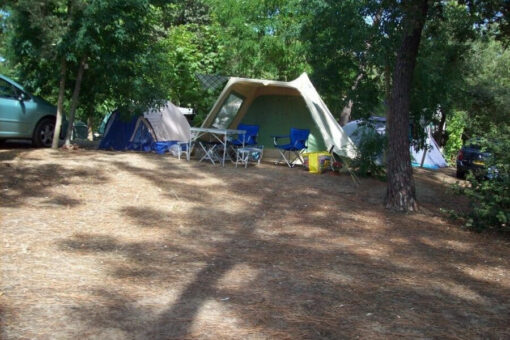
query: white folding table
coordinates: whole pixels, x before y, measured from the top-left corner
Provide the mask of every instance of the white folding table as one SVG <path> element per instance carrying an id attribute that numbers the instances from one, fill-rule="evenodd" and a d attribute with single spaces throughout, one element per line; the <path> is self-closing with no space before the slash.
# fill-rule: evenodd
<path id="1" fill-rule="evenodd" d="M 199 128 L 191 127 L 192 139 L 192 143 L 198 142 L 205 154 L 199 161 L 205 160 L 209 160 L 215 165 L 215 150 L 217 145 L 213 145 L 212 147 L 209 147 L 202 142 L 200 138 L 206 135 L 209 135 L 213 137 L 215 142 L 217 142 L 223 146 L 223 157 L 219 160 L 224 168 L 227 152 L 228 137 L 236 135 L 244 135 L 240 139 L 243 141 L 243 148 L 245 138 L 246 130 L 227 129 L 209 128 Z"/>

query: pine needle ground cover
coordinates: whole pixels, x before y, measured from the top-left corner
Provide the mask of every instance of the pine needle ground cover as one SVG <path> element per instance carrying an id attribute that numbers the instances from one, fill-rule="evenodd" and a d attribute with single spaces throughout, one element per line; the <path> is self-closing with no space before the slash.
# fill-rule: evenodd
<path id="1" fill-rule="evenodd" d="M 149 154 L 100 152 L 93 150 L 54 151 L 13 148 L 0 150 L 0 338 L 5 339 L 33 338 L 174 339 L 335 339 L 349 337 L 376 338 L 510 338 L 510 242 L 499 235 L 469 233 L 446 219 L 438 209 L 463 208 L 467 203 L 448 193 L 449 182 L 453 181 L 453 172 L 416 171 L 418 199 L 422 207 L 419 213 L 409 215 L 387 212 L 382 205 L 386 183 L 364 178 L 357 188 L 348 176 L 313 175 L 301 170 L 269 165 L 245 168 L 219 167 Z"/>

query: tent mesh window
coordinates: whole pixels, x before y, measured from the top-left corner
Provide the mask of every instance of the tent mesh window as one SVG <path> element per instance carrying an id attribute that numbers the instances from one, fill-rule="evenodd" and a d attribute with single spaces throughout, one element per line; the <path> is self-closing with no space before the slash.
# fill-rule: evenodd
<path id="1" fill-rule="evenodd" d="M 216 128 L 228 128 L 228 127 L 236 115 L 240 108 L 245 98 L 240 95 L 235 93 L 231 93 L 227 98 L 218 112 L 217 116 L 216 116 L 212 126 Z"/>
<path id="2" fill-rule="evenodd" d="M 218 88 L 223 87 L 228 80 L 229 78 L 225 76 L 218 75 L 196 74 L 197 79 L 199 80 L 201 85 L 204 90 L 215 90 Z"/>

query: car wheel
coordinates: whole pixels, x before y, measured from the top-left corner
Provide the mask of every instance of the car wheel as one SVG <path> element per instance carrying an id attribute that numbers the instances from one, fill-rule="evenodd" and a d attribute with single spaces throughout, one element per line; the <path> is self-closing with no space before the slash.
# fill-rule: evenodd
<path id="1" fill-rule="evenodd" d="M 54 119 L 50 118 L 43 118 L 37 125 L 34 131 L 33 138 L 33 142 L 34 146 L 39 147 L 50 147 L 52 144 L 55 127 L 55 123 Z"/>
<path id="2" fill-rule="evenodd" d="M 466 172 L 462 170 L 457 168 L 456 173 L 456 177 L 459 179 L 465 179 L 466 175 Z"/>

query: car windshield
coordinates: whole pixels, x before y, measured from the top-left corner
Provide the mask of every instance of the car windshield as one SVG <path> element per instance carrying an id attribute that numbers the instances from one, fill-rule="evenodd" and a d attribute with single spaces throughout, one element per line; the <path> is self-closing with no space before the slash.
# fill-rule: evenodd
<path id="1" fill-rule="evenodd" d="M 0 97 L 9 98 L 15 98 L 16 96 L 16 92 L 14 87 L 6 81 L 2 79 L 0 79 Z"/>
<path id="2" fill-rule="evenodd" d="M 465 145 L 467 146 L 465 147 L 478 150 L 482 149 L 480 148 L 482 147 L 478 144 L 473 143 L 469 143 Z"/>
<path id="3" fill-rule="evenodd" d="M 491 140 L 488 141 L 480 138 L 474 138 L 469 140 L 465 143 L 464 148 L 467 148 L 475 150 L 478 152 L 484 152 L 486 153 L 491 151 L 487 148 L 493 143 L 498 143 L 497 141 Z"/>

